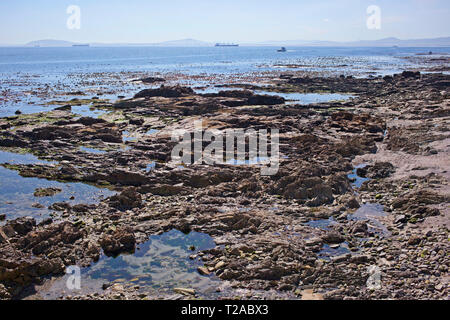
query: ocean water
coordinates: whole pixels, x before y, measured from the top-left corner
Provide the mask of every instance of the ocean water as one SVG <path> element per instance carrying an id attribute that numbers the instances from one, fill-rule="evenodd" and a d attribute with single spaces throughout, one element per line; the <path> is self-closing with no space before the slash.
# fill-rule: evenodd
<path id="1" fill-rule="evenodd" d="M 200 47 L 196 48 L 136 47 L 117 47 L 113 48 L 95 47 L 74 47 L 70 48 L 0 48 L 0 74 L 13 74 L 17 72 L 46 73 L 49 78 L 71 72 L 106 72 L 139 71 L 164 72 L 213 73 L 248 72 L 271 69 L 273 65 L 283 65 L 302 62 L 306 65 L 313 61 L 316 65 L 337 66 L 335 61 L 344 61 L 355 63 L 359 66 L 369 68 L 373 66 L 383 68 L 396 65 L 400 67 L 406 63 L 394 58 L 432 51 L 438 53 L 448 53 L 450 48 L 350 48 L 328 47 L 291 47 L 287 52 L 281 53 L 277 52 L 275 47 Z"/>
<path id="2" fill-rule="evenodd" d="M 55 106 L 48 103 L 54 100 L 68 100 L 74 98 L 90 98 L 97 95 L 104 99 L 115 100 L 120 96 L 131 97 L 140 89 L 149 86 L 130 81 L 143 76 L 155 74 L 164 75 L 185 75 L 184 84 L 198 86 L 206 86 L 216 83 L 226 82 L 233 78 L 245 82 L 250 82 L 253 76 L 271 71 L 284 71 L 297 70 L 327 74 L 341 74 L 361 76 L 390 74 L 417 67 L 416 59 L 410 60 L 403 58 L 431 51 L 444 54 L 449 53 L 450 48 L 343 48 L 289 47 L 287 52 L 279 53 L 276 47 L 203 47 L 193 48 L 139 47 L 116 47 L 110 48 L 98 47 L 40 48 L 16 48 L 2 47 L 0 51 L 0 117 L 11 116 L 18 110 L 25 113 L 39 112 L 53 109 Z M 183 83 L 183 78 L 177 77 L 178 82 Z"/>
<path id="3" fill-rule="evenodd" d="M 375 48 L 289 47 L 287 52 L 279 53 L 276 47 L 203 47 L 193 48 L 139 47 L 116 47 L 110 48 L 98 47 L 40 48 L 15 48 L 1 47 L 0 52 L 0 117 L 11 116 L 18 110 L 24 113 L 40 112 L 53 109 L 57 106 L 48 103 L 54 100 L 84 99 L 99 96 L 103 99 L 116 100 L 119 96 L 130 97 L 143 88 L 149 86 L 130 81 L 144 76 L 158 74 L 170 78 L 169 74 L 180 83 L 195 86 L 206 86 L 226 83 L 230 81 L 251 82 L 253 77 L 272 71 L 292 71 L 319 72 L 323 74 L 366 76 L 391 74 L 419 66 L 416 59 L 404 59 L 411 56 L 418 58 L 417 54 L 431 51 L 436 54 L 449 54 L 450 48 Z"/>

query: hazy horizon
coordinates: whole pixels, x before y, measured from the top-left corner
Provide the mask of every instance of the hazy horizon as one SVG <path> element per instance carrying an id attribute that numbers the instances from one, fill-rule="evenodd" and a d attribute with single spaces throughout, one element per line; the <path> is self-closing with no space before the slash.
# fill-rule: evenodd
<path id="1" fill-rule="evenodd" d="M 404 47 L 450 47 L 450 36 L 446 37 L 419 39 L 399 39 L 394 37 L 372 40 L 365 40 L 346 42 L 328 41 L 312 40 L 308 42 L 300 39 L 294 40 L 270 40 L 258 42 L 235 42 L 242 46 L 274 46 L 309 47 L 328 47 L 326 46 L 337 47 L 341 46 L 344 47 L 383 47 L 396 45 Z M 92 46 L 105 47 L 112 46 L 110 47 L 145 46 L 180 47 L 205 47 L 214 46 L 215 42 L 208 42 L 197 39 L 187 38 L 189 39 L 168 40 L 156 43 L 113 43 L 91 42 L 74 42 L 61 39 L 39 39 L 31 41 L 27 43 L 17 44 L 6 44 L 0 43 L 0 47 L 25 47 L 37 45 L 47 47 L 66 47 L 78 44 L 87 44 Z"/>
<path id="2" fill-rule="evenodd" d="M 218 2 L 202 0 L 191 1 L 177 0 L 162 2 L 138 0 L 118 1 L 63 0 L 56 3 L 50 0 L 18 0 L 11 3 L 0 2 L 0 27 L 9 32 L 3 32 L 0 36 L 0 43 L 6 45 L 22 45 L 29 42 L 44 39 L 52 39 L 83 43 L 155 43 L 180 39 L 196 39 L 207 42 L 230 42 L 249 43 L 269 41 L 311 40 L 347 42 L 362 40 L 376 40 L 391 37 L 402 39 L 418 39 L 446 37 L 450 34 L 450 23 L 448 19 L 450 11 L 450 2 L 441 0 L 403 0 L 399 1 L 375 0 L 366 1 L 342 0 L 337 3 L 331 0 L 315 1 L 281 0 L 277 2 L 249 0 L 245 1 L 230 0 L 226 2 Z M 381 11 L 379 29 L 368 29 L 367 20 L 370 15 L 366 9 L 372 5 L 378 6 Z M 80 28 L 70 29 L 66 26 L 71 15 L 67 10 L 73 4 L 80 8 Z"/>

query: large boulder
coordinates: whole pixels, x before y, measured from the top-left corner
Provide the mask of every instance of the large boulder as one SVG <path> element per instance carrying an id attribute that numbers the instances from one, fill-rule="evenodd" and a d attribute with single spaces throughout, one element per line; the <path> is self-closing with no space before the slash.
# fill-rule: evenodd
<path id="1" fill-rule="evenodd" d="M 345 238 L 339 233 L 335 231 L 331 231 L 322 236 L 321 238 L 324 243 L 331 244 L 337 244 L 341 243 L 345 241 Z"/>
<path id="2" fill-rule="evenodd" d="M 418 71 L 403 71 L 401 75 L 404 78 L 410 78 L 419 79 L 421 75 L 422 74 Z"/>
<path id="3" fill-rule="evenodd" d="M 248 98 L 248 104 L 251 105 L 274 105 L 283 104 L 285 103 L 285 99 L 283 97 L 272 95 L 255 95 Z"/>
<path id="4" fill-rule="evenodd" d="M 59 274 L 64 270 L 64 266 L 60 258 L 51 259 L 43 257 L 37 257 L 28 255 L 17 250 L 11 246 L 3 246 L 0 250 L 0 281 L 18 284 L 23 286 L 31 283 L 35 278 L 46 275 L 53 274 Z"/>
<path id="5" fill-rule="evenodd" d="M 142 198 L 140 194 L 136 191 L 136 188 L 132 187 L 126 189 L 119 194 L 111 197 L 110 200 L 110 204 L 111 206 L 120 210 L 127 210 L 138 207 L 141 207 L 142 203 Z"/>
<path id="6" fill-rule="evenodd" d="M 136 239 L 133 232 L 130 228 L 122 228 L 116 230 L 113 234 L 107 235 L 101 239 L 100 244 L 106 256 L 116 256 L 124 252 L 134 252 L 136 243 Z"/>
<path id="7" fill-rule="evenodd" d="M 159 77 L 148 77 L 144 78 L 136 80 L 134 81 L 140 81 L 144 83 L 148 83 L 152 84 L 151 83 L 159 82 L 163 82 L 167 81 L 163 78 Z"/>
<path id="8" fill-rule="evenodd" d="M 195 93 L 192 88 L 179 86 L 171 87 L 161 86 L 160 88 L 152 89 L 146 89 L 141 91 L 135 95 L 135 98 L 156 97 L 176 98 L 178 97 L 190 95 L 196 94 Z"/>
<path id="9" fill-rule="evenodd" d="M 387 162 L 377 162 L 372 166 L 368 166 L 364 168 L 367 170 L 366 176 L 369 178 L 375 179 L 382 178 L 386 178 L 393 174 L 395 172 L 395 168 L 394 167 L 391 163 Z"/>
<path id="10" fill-rule="evenodd" d="M 9 238 L 11 238 L 17 236 L 24 236 L 30 232 L 36 226 L 36 222 L 34 218 L 30 217 L 23 217 L 8 222 L 5 226 L 1 227 L 1 232 Z"/>
<path id="11" fill-rule="evenodd" d="M 203 96 L 211 97 L 230 98 L 234 98 L 231 100 L 225 100 L 221 102 L 226 105 L 231 107 L 235 106 L 250 105 L 273 105 L 282 104 L 285 102 L 285 98 L 275 95 L 259 94 L 255 94 L 249 90 L 225 90 L 215 94 L 206 94 Z"/>

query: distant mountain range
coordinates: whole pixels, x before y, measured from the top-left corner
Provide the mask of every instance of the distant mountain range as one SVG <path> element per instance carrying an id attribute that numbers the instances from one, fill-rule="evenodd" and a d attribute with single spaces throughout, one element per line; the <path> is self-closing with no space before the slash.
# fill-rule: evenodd
<path id="1" fill-rule="evenodd" d="M 97 47 L 134 46 L 151 46 L 174 47 L 203 47 L 212 46 L 215 44 L 206 42 L 193 39 L 184 39 L 180 40 L 168 41 L 156 43 L 89 43 L 90 46 Z M 30 47 L 70 47 L 75 45 L 86 44 L 59 40 L 39 40 L 27 43 L 25 46 Z"/>
<path id="2" fill-rule="evenodd" d="M 444 37 L 428 39 L 417 39 L 403 40 L 391 37 L 377 40 L 365 40 L 349 42 L 319 41 L 294 40 L 278 41 L 252 42 L 244 43 L 239 44 L 243 46 L 309 46 L 322 47 L 326 46 L 339 47 L 391 47 L 395 46 L 404 47 L 450 47 L 450 37 Z M 128 46 L 146 46 L 169 47 L 209 47 L 214 46 L 214 43 L 191 39 L 178 40 L 155 43 L 90 43 L 90 46 L 95 47 Z M 74 45 L 85 44 L 66 41 L 65 40 L 40 40 L 27 43 L 25 47 L 70 47 Z"/>
<path id="3" fill-rule="evenodd" d="M 394 46 L 405 47 L 450 47 L 450 37 L 446 37 L 427 39 L 419 39 L 403 40 L 392 37 L 376 40 L 364 40 L 348 42 L 322 41 L 309 41 L 301 40 L 279 41 L 269 41 L 256 43 L 242 44 L 242 45 L 281 46 L 330 46 L 337 47 L 335 46 L 352 47 L 390 47 Z"/>
<path id="4" fill-rule="evenodd" d="M 67 41 L 57 40 L 45 39 L 47 40 L 43 40 L 33 41 L 28 43 L 24 46 L 31 47 L 35 47 L 39 46 L 44 47 L 69 47 L 76 43 Z"/>

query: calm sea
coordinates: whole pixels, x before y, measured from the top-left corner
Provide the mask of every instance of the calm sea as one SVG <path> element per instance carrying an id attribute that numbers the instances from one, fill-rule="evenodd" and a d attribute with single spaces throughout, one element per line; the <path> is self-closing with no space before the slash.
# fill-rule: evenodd
<path id="1" fill-rule="evenodd" d="M 275 47 L 216 47 L 182 48 L 150 47 L 70 47 L 68 48 L 0 48 L 0 71 L 1 75 L 19 72 L 62 74 L 72 72 L 108 72 L 131 71 L 146 71 L 157 72 L 178 71 L 193 73 L 225 73 L 257 71 L 268 69 L 275 64 L 302 63 L 308 65 L 314 62 L 319 66 L 333 66 L 336 61 L 340 62 L 344 61 L 355 63 L 359 66 L 368 68 L 375 67 L 386 69 L 407 64 L 398 57 L 408 56 L 431 51 L 435 53 L 450 53 L 450 48 L 362 48 L 298 47 L 288 48 L 288 52 L 278 53 Z"/>
<path id="2" fill-rule="evenodd" d="M 293 64 L 297 66 L 295 70 L 312 71 L 335 74 L 352 74 L 358 76 L 381 75 L 390 74 L 418 66 L 417 59 L 405 59 L 405 57 L 419 57 L 417 53 L 450 53 L 450 48 L 347 48 L 325 47 L 289 47 L 287 52 L 279 53 L 276 47 L 199 47 L 195 48 L 159 47 L 77 47 L 59 48 L 29 47 L 15 48 L 1 47 L 0 52 L 0 117 L 9 115 L 18 109 L 27 112 L 43 111 L 37 105 L 44 104 L 56 95 L 72 91 L 84 91 L 89 87 L 94 96 L 99 91 L 106 93 L 102 97 L 115 98 L 118 94 L 129 95 L 135 93 L 137 88 L 129 83 L 130 73 L 173 73 L 191 75 L 210 75 L 217 79 L 221 75 L 230 76 L 252 73 L 262 73 L 266 71 L 292 71 L 288 66 Z M 108 91 L 114 94 L 107 96 Z"/>

